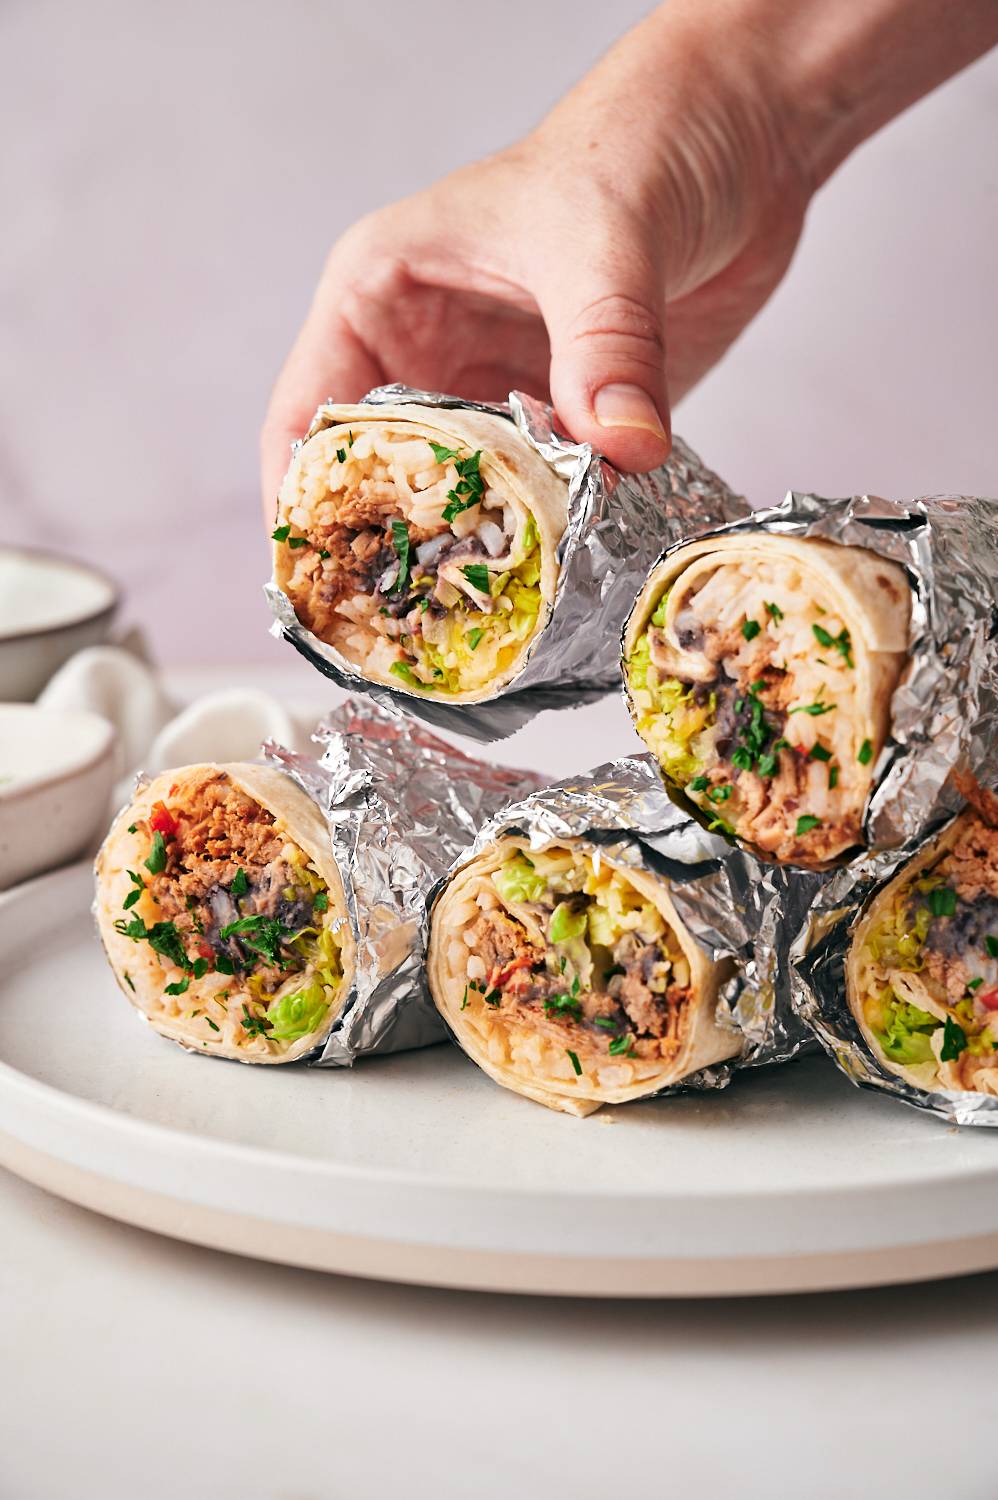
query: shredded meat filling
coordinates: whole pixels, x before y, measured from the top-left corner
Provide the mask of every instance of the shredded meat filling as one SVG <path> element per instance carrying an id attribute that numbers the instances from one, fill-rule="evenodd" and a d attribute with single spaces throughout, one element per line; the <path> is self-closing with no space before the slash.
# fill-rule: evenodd
<path id="1" fill-rule="evenodd" d="M 567 1034 L 583 1035 L 588 1046 L 598 1041 L 608 1048 L 615 1038 L 629 1038 L 636 1052 L 678 1048 L 683 1009 L 691 996 L 690 989 L 669 982 L 669 960 L 658 943 L 645 943 L 630 933 L 618 941 L 613 951 L 614 966 L 605 984 L 572 993 L 564 975 L 547 967 L 548 951 L 532 942 L 523 927 L 504 913 L 490 911 L 479 916 L 469 931 L 474 951 L 486 963 L 486 997 L 496 1009 L 516 1015 L 538 1029 L 564 1040 Z"/>
<path id="2" fill-rule="evenodd" d="M 286 933 L 299 930 L 312 920 L 313 904 L 301 894 L 287 895 L 295 884 L 294 873 L 284 857 L 284 844 L 268 810 L 234 786 L 225 772 L 175 788 L 168 810 L 176 825 L 176 833 L 165 840 L 165 868 L 153 876 L 148 885 L 163 920 L 172 921 L 184 938 L 195 938 L 203 956 L 225 955 L 237 971 L 267 972 L 277 966 L 261 966 L 260 954 L 246 947 L 238 936 L 221 937 L 222 928 L 251 915 L 275 920 Z M 236 896 L 231 889 L 242 873 L 246 888 Z"/>

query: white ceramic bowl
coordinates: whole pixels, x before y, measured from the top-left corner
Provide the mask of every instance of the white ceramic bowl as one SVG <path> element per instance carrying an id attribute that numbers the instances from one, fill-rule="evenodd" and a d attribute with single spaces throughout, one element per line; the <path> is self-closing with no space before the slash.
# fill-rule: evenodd
<path id="1" fill-rule="evenodd" d="M 10 547 L 0 547 L 0 701 L 17 702 L 34 700 L 56 670 L 76 651 L 105 640 L 120 593 L 112 582 L 91 567 L 53 554 Z"/>
<path id="2" fill-rule="evenodd" d="M 107 823 L 114 771 L 115 730 L 107 720 L 93 713 L 59 711 L 28 704 L 0 703 L 0 890 L 87 853 Z"/>

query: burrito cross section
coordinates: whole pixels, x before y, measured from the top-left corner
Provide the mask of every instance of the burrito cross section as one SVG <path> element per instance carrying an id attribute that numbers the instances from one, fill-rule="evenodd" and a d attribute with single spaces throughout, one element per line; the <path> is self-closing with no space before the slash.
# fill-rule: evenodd
<path id="1" fill-rule="evenodd" d="M 556 551 L 567 520 L 567 486 L 507 420 L 484 413 L 418 406 L 324 407 L 326 426 L 307 439 L 298 450 L 281 489 L 274 539 L 274 581 L 288 597 L 300 622 L 365 679 L 447 702 L 469 702 L 494 695 L 519 671 L 551 611 L 559 572 Z"/>
<path id="2" fill-rule="evenodd" d="M 985 793 L 980 811 L 969 808 L 874 897 L 858 926 L 848 953 L 846 974 L 848 1003 L 867 1041 L 882 1064 L 918 1089 L 959 1090 L 998 1095 L 998 798 Z"/>
<path id="3" fill-rule="evenodd" d="M 97 859 L 96 919 L 111 965 L 125 994 L 159 1033 L 198 1051 L 259 1063 L 289 1062 L 312 1050 L 327 1036 L 350 984 L 353 944 L 345 917 L 343 889 L 320 814 L 304 792 L 273 767 L 238 765 L 196 765 L 168 772 L 146 785 L 115 822 Z"/>
<path id="4" fill-rule="evenodd" d="M 574 837 L 533 851 L 525 840 L 512 834 L 499 839 L 450 878 L 432 913 L 428 967 L 433 999 L 461 1046 L 496 1082 L 552 1108 L 584 1116 L 605 1103 L 619 1103 L 651 1094 L 709 1064 L 733 1057 L 741 1050 L 741 1037 L 716 1022 L 718 988 L 731 964 L 710 960 L 685 929 L 672 904 L 665 881 L 609 858 L 601 848 Z"/>
<path id="5" fill-rule="evenodd" d="M 709 815 L 711 826 L 747 842 L 781 862 L 821 865 L 862 842 L 863 817 L 878 759 L 890 729 L 890 700 L 906 663 L 912 592 L 903 568 L 865 549 L 759 532 L 728 535 L 689 543 L 659 562 L 639 596 L 624 635 L 624 670 L 629 703 L 639 733 L 658 760 L 663 776 Z"/>

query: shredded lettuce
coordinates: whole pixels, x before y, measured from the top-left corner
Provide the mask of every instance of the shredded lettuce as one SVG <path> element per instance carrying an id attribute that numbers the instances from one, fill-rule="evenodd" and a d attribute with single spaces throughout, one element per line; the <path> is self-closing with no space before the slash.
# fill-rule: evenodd
<path id="1" fill-rule="evenodd" d="M 928 908 L 920 905 L 916 907 L 903 895 L 893 911 L 887 913 L 870 933 L 867 942 L 868 950 L 875 961 L 889 967 L 917 973 L 923 966 L 922 949 L 933 918 Z"/>
<path id="2" fill-rule="evenodd" d="M 581 936 L 587 929 L 587 913 L 585 908 L 575 910 L 567 903 L 562 902 L 556 906 L 552 915 L 548 930 L 549 941 L 559 944 Z"/>
<path id="3" fill-rule="evenodd" d="M 539 900 L 544 896 L 547 884 L 545 878 L 536 871 L 532 863 L 523 854 L 518 854 L 503 864 L 493 877 L 493 881 L 503 900 L 510 902 L 526 902 Z"/>
<path id="4" fill-rule="evenodd" d="M 638 641 L 627 662 L 628 682 L 639 711 L 637 729 L 653 751 L 666 777 L 683 787 L 701 771 L 704 756 L 695 742 L 699 736 L 713 724 L 716 713 L 716 696 L 712 693 L 702 705 L 694 700 L 693 689 L 674 678 L 659 679 L 650 655 L 650 641 L 647 631 Z M 666 595 L 656 608 L 656 616 L 664 610 Z"/>
<path id="5" fill-rule="evenodd" d="M 866 1002 L 865 1011 L 866 1017 L 885 1055 L 893 1061 L 906 1065 L 918 1064 L 935 1060 L 929 1037 L 942 1024 L 937 1017 L 909 1003 L 900 1000 L 889 987 L 878 996 L 872 997 Z"/>
<path id="6" fill-rule="evenodd" d="M 657 628 L 661 628 L 665 626 L 668 601 L 671 590 L 667 589 L 662 595 L 657 604 L 655 609 L 650 618 L 650 624 Z"/>
<path id="7" fill-rule="evenodd" d="M 271 1028 L 266 1034 L 269 1039 L 284 1041 L 295 1041 L 305 1036 L 318 1028 L 329 1008 L 322 983 L 316 979 L 301 990 L 272 1001 L 266 1012 L 266 1020 L 271 1023 Z"/>

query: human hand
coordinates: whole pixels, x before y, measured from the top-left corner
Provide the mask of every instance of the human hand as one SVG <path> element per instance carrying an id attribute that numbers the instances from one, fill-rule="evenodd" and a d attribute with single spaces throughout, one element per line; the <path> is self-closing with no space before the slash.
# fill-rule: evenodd
<path id="1" fill-rule="evenodd" d="M 669 449 L 670 407 L 718 360 L 768 298 L 790 264 L 812 189 L 869 130 L 987 45 L 994 0 L 963 4 L 965 26 L 939 31 L 938 0 L 871 0 L 870 7 L 829 7 L 814 0 L 672 0 L 624 39 L 526 140 L 360 221 L 334 245 L 303 328 L 275 387 L 262 438 L 263 492 L 269 516 L 293 440 L 302 435 L 321 400 L 354 401 L 372 386 L 392 381 L 494 401 L 516 388 L 552 400 L 564 428 L 627 471 L 660 464 Z M 876 70 L 897 53 L 904 65 L 864 93 L 859 58 Z M 891 46 L 898 26 L 910 51 Z M 852 97 L 844 99 L 842 76 L 849 77 Z"/>

